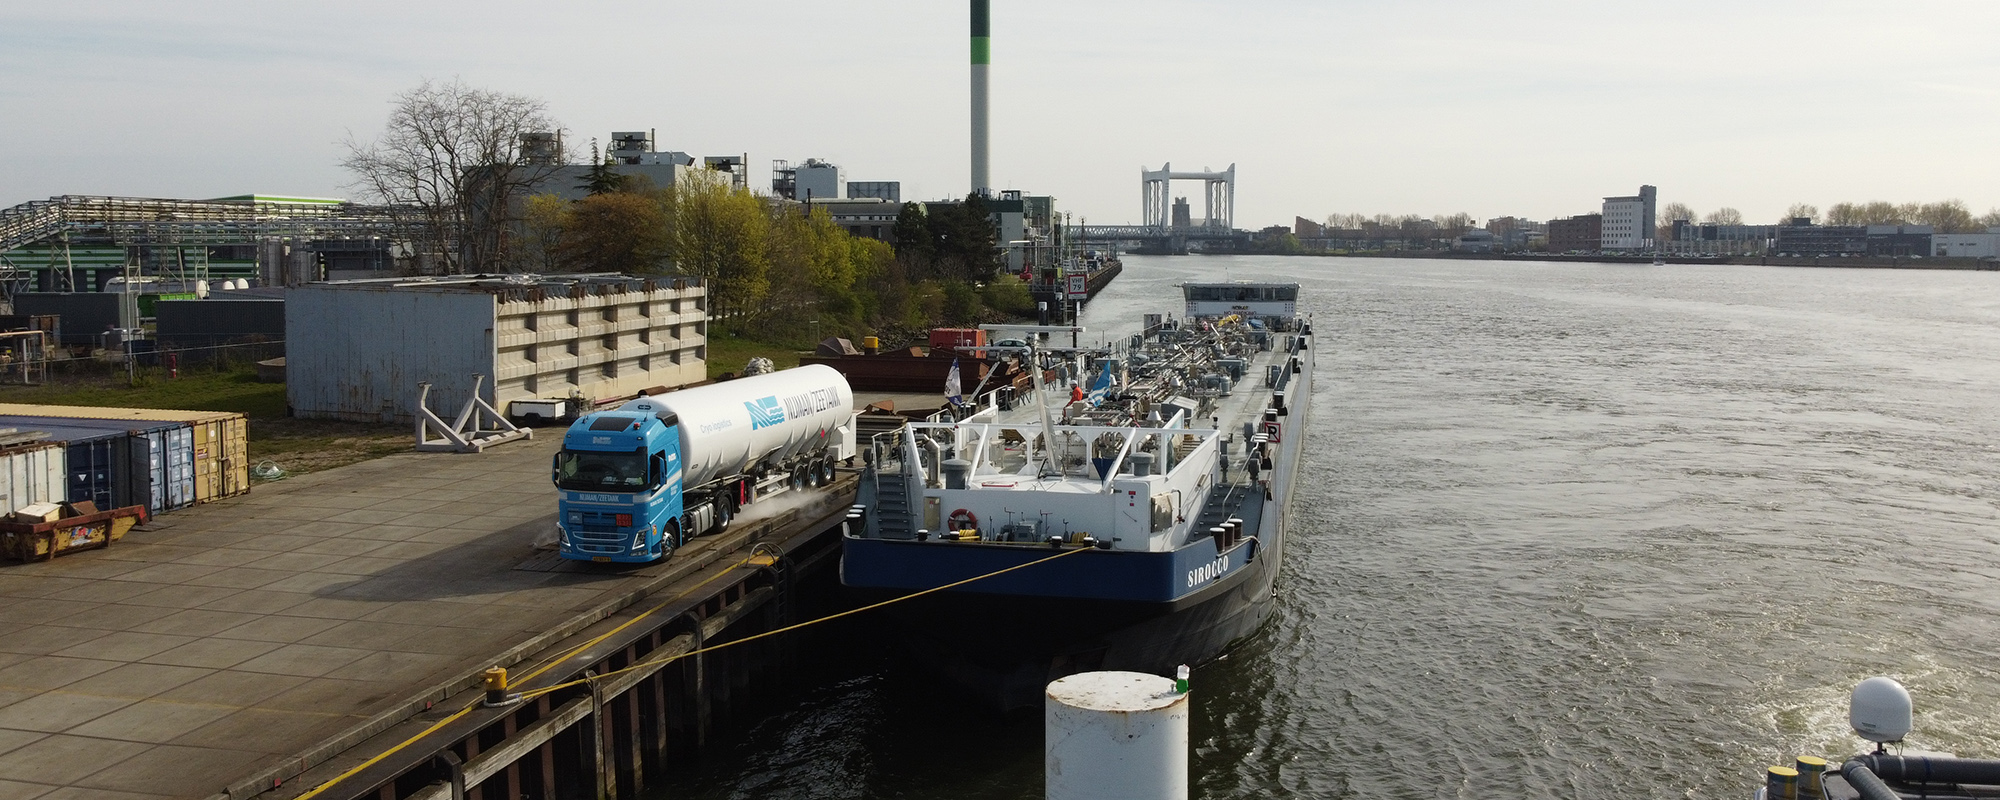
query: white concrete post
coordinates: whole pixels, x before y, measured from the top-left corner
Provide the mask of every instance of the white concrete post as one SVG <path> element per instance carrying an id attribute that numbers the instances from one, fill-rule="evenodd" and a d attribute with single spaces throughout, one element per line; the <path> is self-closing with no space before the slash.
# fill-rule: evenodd
<path id="1" fill-rule="evenodd" d="M 1134 672 L 1094 672 L 1065 677 L 1047 685 L 1045 711 L 1045 795 L 1048 800 L 1187 800 L 1188 794 L 1190 696 L 1178 690 L 1174 679 Z"/>

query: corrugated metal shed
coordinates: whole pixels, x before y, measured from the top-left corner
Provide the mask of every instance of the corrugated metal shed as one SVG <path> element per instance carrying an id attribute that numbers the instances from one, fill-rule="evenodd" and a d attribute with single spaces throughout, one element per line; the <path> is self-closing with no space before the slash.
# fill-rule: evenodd
<path id="1" fill-rule="evenodd" d="M 465 276 L 446 279 L 387 279 L 317 283 L 291 288 L 286 302 L 287 398 L 296 417 L 410 422 L 414 416 L 419 383 L 430 382 L 432 408 L 449 418 L 469 399 L 476 373 L 487 376 L 483 396 L 502 411 L 515 398 L 566 398 L 575 393 L 591 399 L 625 396 L 651 386 L 679 386 L 705 379 L 706 292 L 697 280 L 599 274 L 555 276 Z"/>

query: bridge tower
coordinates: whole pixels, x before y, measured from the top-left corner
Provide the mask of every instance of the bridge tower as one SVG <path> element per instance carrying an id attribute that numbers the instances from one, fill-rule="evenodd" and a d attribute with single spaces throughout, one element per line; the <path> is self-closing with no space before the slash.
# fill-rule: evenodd
<path id="1" fill-rule="evenodd" d="M 1204 180 L 1204 227 L 1227 230 L 1233 228 L 1235 164 L 1231 164 L 1225 171 L 1174 172 L 1168 162 L 1158 171 L 1148 170 L 1142 166 L 1142 198 L 1143 208 L 1142 225 L 1164 229 L 1172 226 L 1170 185 L 1173 180 Z"/>

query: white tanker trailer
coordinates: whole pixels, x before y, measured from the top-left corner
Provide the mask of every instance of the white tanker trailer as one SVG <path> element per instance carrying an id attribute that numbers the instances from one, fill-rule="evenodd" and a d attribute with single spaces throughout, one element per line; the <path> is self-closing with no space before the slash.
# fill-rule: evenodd
<path id="1" fill-rule="evenodd" d="M 833 481 L 835 462 L 854 456 L 853 394 L 844 376 L 827 366 L 812 365 L 629 401 L 615 409 L 589 414 L 572 423 L 553 465 L 553 479 L 559 491 L 558 539 L 562 558 L 603 562 L 643 562 L 658 559 L 696 536 L 726 528 L 740 506 L 778 491 L 824 487 Z"/>

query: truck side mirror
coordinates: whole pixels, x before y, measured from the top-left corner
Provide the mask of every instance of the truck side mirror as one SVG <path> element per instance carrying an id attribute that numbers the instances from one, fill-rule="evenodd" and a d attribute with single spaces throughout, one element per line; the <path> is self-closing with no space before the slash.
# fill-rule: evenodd
<path id="1" fill-rule="evenodd" d="M 551 467 L 551 479 L 552 483 L 560 481 L 560 455 L 559 453 L 552 456 Z"/>

